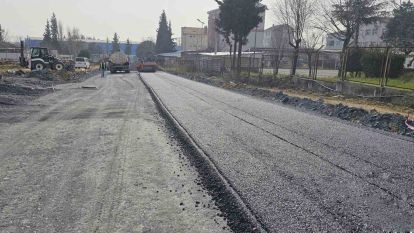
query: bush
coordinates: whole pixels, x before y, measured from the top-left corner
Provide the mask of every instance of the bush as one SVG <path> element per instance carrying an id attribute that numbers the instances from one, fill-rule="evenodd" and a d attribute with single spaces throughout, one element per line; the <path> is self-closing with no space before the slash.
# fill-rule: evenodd
<path id="1" fill-rule="evenodd" d="M 351 50 L 348 56 L 347 63 L 347 71 L 350 72 L 360 72 L 362 71 L 362 67 L 361 62 L 362 52 L 360 49 L 356 48 Z"/>
<path id="2" fill-rule="evenodd" d="M 367 51 L 362 54 L 361 59 L 362 70 L 367 77 L 381 77 L 382 73 L 382 67 L 385 66 L 386 55 L 384 52 L 376 50 L 370 50 L 372 51 Z M 404 67 L 405 57 L 402 55 L 392 54 L 390 60 L 391 61 L 390 68 L 388 75 L 388 77 L 392 78 L 396 78 L 402 74 Z"/>

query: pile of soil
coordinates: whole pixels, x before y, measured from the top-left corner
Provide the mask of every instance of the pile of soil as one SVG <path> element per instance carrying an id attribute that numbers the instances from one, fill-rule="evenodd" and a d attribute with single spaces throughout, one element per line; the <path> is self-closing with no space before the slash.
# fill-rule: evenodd
<path id="1" fill-rule="evenodd" d="M 320 114 L 337 118 L 373 128 L 396 133 L 414 138 L 414 131 L 409 129 L 405 124 L 406 118 L 405 116 L 398 114 L 382 114 L 374 110 L 368 111 L 364 109 L 360 108 L 351 107 L 341 104 L 334 105 L 325 103 L 323 99 L 313 100 L 306 98 L 292 97 L 280 91 L 276 92 L 268 89 L 250 86 L 243 84 L 208 76 L 201 74 L 184 73 L 179 75 L 188 79 L 231 90 L 240 93 L 265 99 L 271 101 L 275 101 L 287 105 L 294 106 L 298 108 L 320 113 Z"/>
<path id="2" fill-rule="evenodd" d="M 49 93 L 53 91 L 53 86 L 66 83 L 74 83 L 81 82 L 92 76 L 97 75 L 97 71 L 85 72 L 63 71 L 59 72 L 46 70 L 45 71 L 29 72 L 26 73 L 22 71 L 4 74 L 0 81 L 0 105 L 18 105 L 23 104 L 38 97 Z"/>

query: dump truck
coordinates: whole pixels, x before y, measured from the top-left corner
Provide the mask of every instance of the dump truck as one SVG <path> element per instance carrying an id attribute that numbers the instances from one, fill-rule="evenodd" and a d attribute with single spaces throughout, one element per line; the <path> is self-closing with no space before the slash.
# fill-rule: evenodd
<path id="1" fill-rule="evenodd" d="M 117 72 L 121 72 L 130 73 L 130 64 L 129 59 L 127 55 L 121 52 L 116 52 L 112 54 L 109 59 L 109 69 L 112 74 Z"/>

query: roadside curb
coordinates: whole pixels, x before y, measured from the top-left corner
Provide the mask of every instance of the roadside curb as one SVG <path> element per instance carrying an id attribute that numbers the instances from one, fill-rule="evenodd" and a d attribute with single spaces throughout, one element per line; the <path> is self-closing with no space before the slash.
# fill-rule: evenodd
<path id="1" fill-rule="evenodd" d="M 160 98 L 156 93 L 141 76 L 139 72 L 138 74 L 139 78 L 147 89 L 158 108 L 162 114 L 173 126 L 177 130 L 179 135 L 195 154 L 193 156 L 197 157 L 205 168 L 207 169 L 208 175 L 217 179 L 221 190 L 224 190 L 225 194 L 229 195 L 230 200 L 227 201 L 233 206 L 228 208 L 224 207 L 222 211 L 229 215 L 234 215 L 236 211 L 242 213 L 236 213 L 244 216 L 239 218 L 249 223 L 236 221 L 234 224 L 229 224 L 232 229 L 236 228 L 237 232 L 268 232 L 264 226 L 249 207 L 243 200 L 237 192 L 222 174 L 215 164 L 205 152 L 204 152 L 191 135 L 172 114 Z M 237 229 L 238 226 L 248 224 L 250 229 L 247 231 L 247 229 Z"/>

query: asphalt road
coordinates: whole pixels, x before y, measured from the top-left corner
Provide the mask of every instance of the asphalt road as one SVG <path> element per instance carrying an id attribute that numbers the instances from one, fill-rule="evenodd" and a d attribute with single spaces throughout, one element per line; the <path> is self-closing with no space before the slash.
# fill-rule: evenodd
<path id="1" fill-rule="evenodd" d="M 0 107 L 0 233 L 31 232 L 109 232 L 157 232 L 229 232 L 226 222 L 212 200 L 211 196 L 198 185 L 198 175 L 195 169 L 191 167 L 179 144 L 170 133 L 163 119 L 159 114 L 147 90 L 135 73 L 110 75 L 103 79 L 94 77 L 81 84 L 69 84 L 56 87 L 59 91 L 40 98 L 24 106 L 8 107 Z M 98 88 L 82 89 L 81 86 Z"/>
<path id="2" fill-rule="evenodd" d="M 151 87 L 171 113 L 188 132 L 231 184 L 269 232 L 369 232 L 414 230 L 414 140 L 382 132 L 360 127 L 340 121 L 257 99 L 164 73 L 159 72 L 154 74 L 143 74 L 144 81 Z"/>

